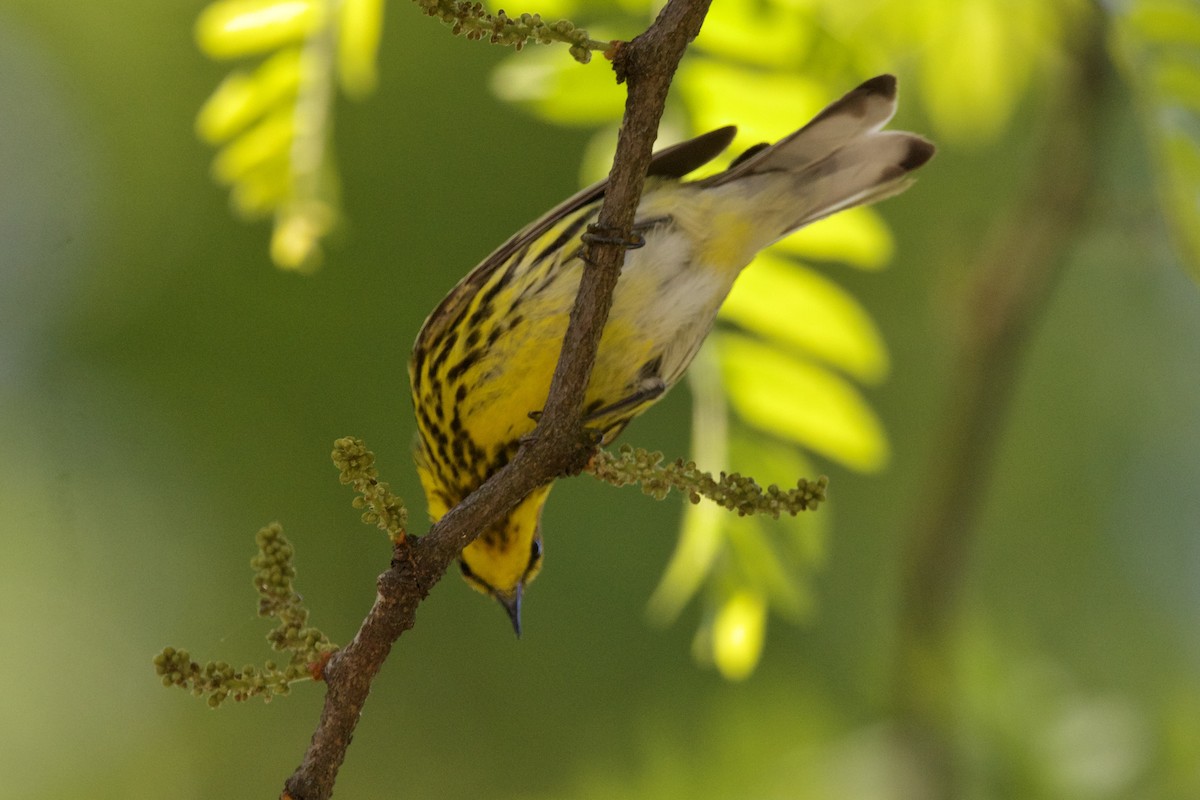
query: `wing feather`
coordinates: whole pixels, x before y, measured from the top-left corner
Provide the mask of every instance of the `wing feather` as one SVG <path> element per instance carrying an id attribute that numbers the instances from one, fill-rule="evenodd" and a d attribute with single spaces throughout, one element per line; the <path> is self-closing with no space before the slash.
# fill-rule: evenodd
<path id="1" fill-rule="evenodd" d="M 727 170 L 707 180 L 706 185 L 721 185 L 755 172 L 781 170 L 795 172 L 825 157 L 853 139 L 880 130 L 891 118 L 896 111 L 897 81 L 893 75 L 880 75 L 863 83 L 826 107 L 805 126 L 770 146 L 758 146 L 750 155 L 744 154 Z"/>
<path id="2" fill-rule="evenodd" d="M 517 232 L 482 262 L 457 285 L 430 314 L 420 331 L 414 350 L 414 369 L 419 355 L 427 352 L 430 343 L 443 337 L 448 322 L 452 321 L 495 271 L 522 249 L 567 216 L 601 199 L 609 182 L 605 179 L 581 190 Z M 726 126 L 664 149 L 654 154 L 647 173 L 648 177 L 667 177 L 680 178 L 713 159 L 727 147 L 736 133 L 736 127 Z"/>

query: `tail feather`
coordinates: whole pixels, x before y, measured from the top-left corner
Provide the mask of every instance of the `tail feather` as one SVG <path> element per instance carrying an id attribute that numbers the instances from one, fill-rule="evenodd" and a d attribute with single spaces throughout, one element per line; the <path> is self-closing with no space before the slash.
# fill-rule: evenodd
<path id="1" fill-rule="evenodd" d="M 904 190 L 912 182 L 909 173 L 926 163 L 936 151 L 932 143 L 913 133 L 880 130 L 895 114 L 898 83 L 892 75 L 882 75 L 865 82 L 823 110 L 804 127 L 773 145 L 758 147 L 734 162 L 730 169 L 705 181 L 708 186 L 720 186 L 755 176 L 785 173 L 792 178 L 787 210 L 779 221 L 779 237 L 811 222 L 850 207 L 880 200 Z"/>
<path id="2" fill-rule="evenodd" d="M 752 155 L 738 160 L 733 167 L 712 179 L 713 185 L 719 185 L 752 174 L 773 171 L 795 171 L 823 158 L 850 140 L 878 131 L 891 119 L 896 110 L 897 82 L 894 76 L 882 75 L 865 82 L 828 106 L 802 128 L 769 147 L 763 147 Z"/>
<path id="3" fill-rule="evenodd" d="M 913 181 L 910 173 L 924 164 L 933 156 L 935 149 L 932 143 L 917 135 L 899 131 L 882 131 L 853 139 L 822 159 L 791 175 L 794 187 L 795 204 L 778 235 L 783 236 L 800 227 L 850 207 L 876 202 L 904 191 Z"/>

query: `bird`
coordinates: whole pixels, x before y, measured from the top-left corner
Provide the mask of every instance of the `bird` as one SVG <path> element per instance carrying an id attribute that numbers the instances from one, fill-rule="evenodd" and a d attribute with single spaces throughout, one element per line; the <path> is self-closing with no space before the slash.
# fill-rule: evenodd
<path id="1" fill-rule="evenodd" d="M 721 154 L 732 142 L 737 128 L 727 125 L 654 154 L 632 228 L 638 247 L 627 252 L 584 401 L 585 425 L 606 445 L 677 383 L 696 354 L 737 277 L 759 251 L 805 225 L 851 207 L 882 200 L 908 188 L 914 172 L 934 155 L 935 145 L 917 134 L 883 129 L 897 108 L 897 79 L 881 74 L 850 90 L 798 130 L 772 144 L 752 146 L 717 174 L 688 182 L 684 177 Z M 581 236 L 596 219 L 608 182 L 602 181 L 575 194 L 512 236 L 457 284 L 424 321 L 414 346 L 408 369 L 417 426 L 415 456 L 431 519 L 436 521 L 507 463 L 534 428 L 547 393 L 585 264 Z M 536 488 L 506 515 L 482 531 L 458 556 L 462 576 L 471 587 L 497 600 L 520 637 L 523 592 L 541 570 L 544 556 L 541 517 L 552 483 Z"/>

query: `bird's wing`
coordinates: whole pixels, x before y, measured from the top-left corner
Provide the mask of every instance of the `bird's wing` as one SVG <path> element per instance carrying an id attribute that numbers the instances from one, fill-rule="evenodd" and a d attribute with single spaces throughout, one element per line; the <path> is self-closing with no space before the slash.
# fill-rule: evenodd
<path id="1" fill-rule="evenodd" d="M 454 319 L 492 274 L 525 246 L 539 237 L 565 217 L 602 197 L 607 187 L 607 179 L 581 190 L 517 232 L 460 281 L 433 311 L 423 325 L 413 353 L 425 351 L 430 342 L 440 339 L 448 322 Z M 667 177 L 680 178 L 712 160 L 728 146 L 736 133 L 736 127 L 726 126 L 664 149 L 654 154 L 647 172 L 647 177 Z"/>

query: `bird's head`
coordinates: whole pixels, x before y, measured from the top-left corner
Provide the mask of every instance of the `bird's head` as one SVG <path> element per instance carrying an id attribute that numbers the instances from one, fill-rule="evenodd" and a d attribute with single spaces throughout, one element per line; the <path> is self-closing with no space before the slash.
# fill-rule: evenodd
<path id="1" fill-rule="evenodd" d="M 540 517 L 549 487 L 538 490 L 524 500 L 505 518 L 482 533 L 462 551 L 459 562 L 463 578 L 473 588 L 496 599 L 506 611 L 519 638 L 521 631 L 521 605 L 525 587 L 535 578 L 542 566 L 543 550 L 540 532 Z"/>

